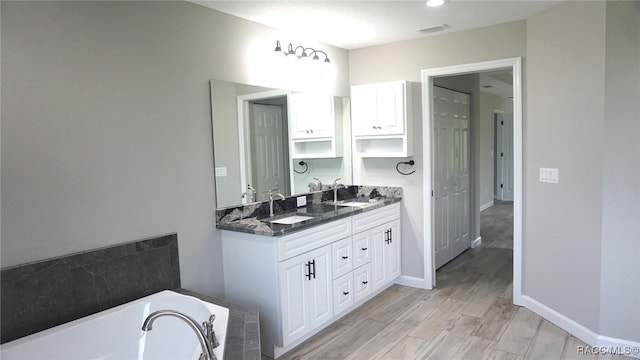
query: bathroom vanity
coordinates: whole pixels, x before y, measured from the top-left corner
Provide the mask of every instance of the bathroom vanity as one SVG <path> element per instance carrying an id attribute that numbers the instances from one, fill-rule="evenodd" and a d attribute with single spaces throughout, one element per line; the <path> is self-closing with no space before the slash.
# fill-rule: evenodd
<path id="1" fill-rule="evenodd" d="M 217 225 L 221 229 L 224 260 L 225 297 L 249 309 L 258 309 L 260 316 L 262 350 L 264 354 L 277 358 L 393 284 L 401 273 L 400 254 L 400 196 L 369 201 L 365 198 L 313 204 L 270 218 L 244 218 Z M 282 218 L 284 223 L 272 222 Z M 285 223 L 290 221 L 300 221 L 290 224 Z"/>

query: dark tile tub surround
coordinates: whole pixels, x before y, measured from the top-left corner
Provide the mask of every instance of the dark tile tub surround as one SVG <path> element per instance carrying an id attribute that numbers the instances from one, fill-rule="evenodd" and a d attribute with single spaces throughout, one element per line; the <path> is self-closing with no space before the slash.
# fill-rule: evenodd
<path id="1" fill-rule="evenodd" d="M 175 289 L 176 292 L 195 297 L 207 302 L 228 308 L 229 310 L 229 317 L 226 338 L 226 344 L 224 356 L 224 360 L 261 360 L 261 354 L 260 334 L 258 312 L 249 312 L 235 304 L 220 300 L 184 289 Z"/>
<path id="2" fill-rule="evenodd" d="M 313 219 L 300 223 L 289 225 L 278 224 L 260 221 L 269 217 L 269 202 L 258 202 L 241 206 L 218 209 L 216 213 L 216 225 L 218 229 L 229 230 L 269 236 L 278 236 L 308 228 L 317 225 L 401 201 L 402 197 L 402 187 L 376 186 L 359 186 L 354 185 L 338 189 L 338 201 L 348 201 L 365 202 L 373 205 L 365 208 L 332 205 L 333 199 L 333 190 L 321 191 L 288 197 L 284 200 L 274 202 L 274 216 L 291 214 L 295 212 L 310 215 Z M 296 198 L 305 195 L 307 199 L 307 206 L 298 208 Z"/>
<path id="3" fill-rule="evenodd" d="M 1 331 L 0 343 L 3 343 L 98 312 L 160 291 L 180 288 L 180 280 L 177 233 L 158 237 L 70 255 L 4 269 L 1 272 L 1 297 L 0 301 Z"/>

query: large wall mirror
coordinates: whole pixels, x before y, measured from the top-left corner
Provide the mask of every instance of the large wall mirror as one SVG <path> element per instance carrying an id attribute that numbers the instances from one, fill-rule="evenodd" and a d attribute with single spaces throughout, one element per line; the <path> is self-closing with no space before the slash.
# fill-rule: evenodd
<path id="1" fill-rule="evenodd" d="M 287 196 L 305 193 L 318 190 L 318 184 L 329 185 L 339 177 L 343 184 L 352 184 L 350 104 L 349 98 L 335 97 L 327 95 L 306 93 L 234 83 L 217 80 L 210 81 L 217 209 L 255 202 L 268 200 L 268 191 L 273 188 Z M 255 189 L 254 195 L 250 189 Z"/>

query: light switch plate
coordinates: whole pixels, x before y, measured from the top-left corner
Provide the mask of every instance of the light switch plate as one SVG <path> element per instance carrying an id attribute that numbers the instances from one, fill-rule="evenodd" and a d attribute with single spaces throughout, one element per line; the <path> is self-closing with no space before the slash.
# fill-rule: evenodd
<path id="1" fill-rule="evenodd" d="M 297 207 L 299 207 L 306 206 L 307 202 L 306 201 L 306 196 L 299 196 L 301 197 L 297 197 Z"/>
<path id="2" fill-rule="evenodd" d="M 215 176 L 218 177 L 226 177 L 227 175 L 227 168 L 225 167 L 216 167 L 215 170 Z"/>
<path id="3" fill-rule="evenodd" d="M 545 183 L 555 183 L 555 184 L 559 183 L 559 169 L 557 168 L 540 168 L 539 171 L 539 181 Z"/>

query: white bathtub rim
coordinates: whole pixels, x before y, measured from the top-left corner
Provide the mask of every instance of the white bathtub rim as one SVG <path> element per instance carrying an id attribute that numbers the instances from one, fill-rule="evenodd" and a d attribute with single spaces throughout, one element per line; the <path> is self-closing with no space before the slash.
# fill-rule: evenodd
<path id="1" fill-rule="evenodd" d="M 11 341 L 0 345 L 0 358 L 2 358 L 2 352 L 57 333 L 83 324 L 87 324 L 99 319 L 118 312 L 126 308 L 147 303 L 155 299 L 165 298 L 189 298 L 203 304 L 208 309 L 210 313 L 217 313 L 214 324 L 217 329 L 223 324 L 224 332 L 215 331 L 221 345 L 214 350 L 219 360 L 222 360 L 226 344 L 226 334 L 228 329 L 229 309 L 200 299 L 194 296 L 183 294 L 169 290 L 164 290 L 108 309 L 65 323 Z M 208 319 L 195 319 L 201 322 Z M 198 354 L 200 353 L 198 344 Z"/>

